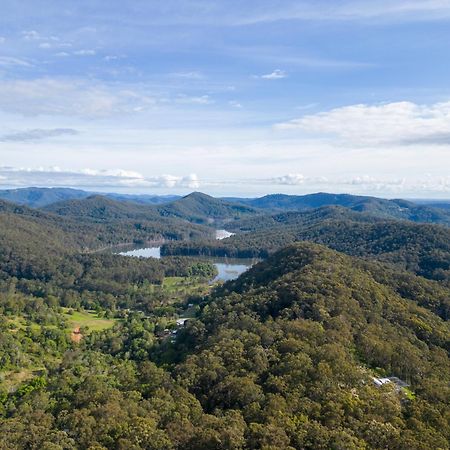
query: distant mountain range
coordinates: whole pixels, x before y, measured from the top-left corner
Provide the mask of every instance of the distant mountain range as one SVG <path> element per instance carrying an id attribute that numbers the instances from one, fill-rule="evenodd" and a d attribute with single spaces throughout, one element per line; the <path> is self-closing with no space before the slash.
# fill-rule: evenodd
<path id="1" fill-rule="evenodd" d="M 415 202 L 398 199 L 391 200 L 373 197 L 342 194 L 319 193 L 306 195 L 295 195 L 273 194 L 257 198 L 216 198 L 196 191 L 184 197 L 176 196 L 135 195 L 107 193 L 101 194 L 66 188 L 24 188 L 0 191 L 0 198 L 18 204 L 38 208 L 61 215 L 112 218 L 142 218 L 154 220 L 158 217 L 168 217 L 186 220 L 193 223 L 223 225 L 229 222 L 262 216 L 279 214 L 285 212 L 303 212 L 327 206 L 339 206 L 356 212 L 365 213 L 375 218 L 405 220 L 422 223 L 432 223 L 450 225 L 450 203 L 443 201 Z"/>
<path id="2" fill-rule="evenodd" d="M 316 194 L 301 195 L 299 196 L 293 195 L 275 194 L 253 199 L 236 199 L 234 200 L 257 209 L 274 212 L 289 211 L 305 211 L 327 206 L 341 206 L 359 212 L 364 212 L 380 218 L 391 219 L 399 219 L 410 220 L 416 222 L 431 223 L 450 224 L 450 216 L 448 208 L 442 208 L 441 205 L 446 205 L 445 202 L 429 204 L 418 204 L 410 201 L 399 199 L 395 199 L 391 200 L 367 196 L 360 196 L 345 194 L 314 193 Z"/>
<path id="3" fill-rule="evenodd" d="M 16 189 L 0 190 L 0 199 L 19 204 L 35 208 L 41 208 L 57 202 L 69 200 L 77 200 L 89 197 L 95 195 L 101 195 L 105 197 L 118 200 L 143 204 L 161 204 L 171 202 L 181 197 L 174 195 L 141 195 L 110 193 L 100 193 L 68 188 L 44 188 L 30 187 L 28 188 L 20 188 Z"/>

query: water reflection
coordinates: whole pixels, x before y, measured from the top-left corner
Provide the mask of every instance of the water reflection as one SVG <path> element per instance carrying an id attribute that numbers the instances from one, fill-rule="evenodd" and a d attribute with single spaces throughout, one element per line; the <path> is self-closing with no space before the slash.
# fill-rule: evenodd
<path id="1" fill-rule="evenodd" d="M 138 257 L 149 258 L 153 258 L 160 259 L 161 257 L 161 247 L 150 247 L 146 248 L 136 248 L 131 250 L 119 252 L 118 254 L 123 256 Z"/>
<path id="2" fill-rule="evenodd" d="M 191 256 L 191 258 L 197 258 L 212 263 L 217 268 L 218 274 L 211 282 L 224 281 L 222 282 L 233 280 L 237 278 L 251 267 L 258 260 L 250 259 L 242 259 L 222 257 L 223 258 L 217 257 Z M 153 258 L 161 259 L 161 247 L 134 248 L 126 251 L 117 252 L 119 255 L 132 257 Z"/>
<path id="3" fill-rule="evenodd" d="M 235 233 L 229 232 L 226 230 L 222 229 L 218 229 L 217 231 L 216 229 L 216 239 L 218 240 L 222 240 L 230 237 L 234 235 L 235 235 Z"/>
<path id="4" fill-rule="evenodd" d="M 215 267 L 217 268 L 218 272 L 217 276 L 212 280 L 213 282 L 220 281 L 228 281 L 236 279 L 243 273 L 248 270 L 251 266 L 250 265 L 240 264 L 215 263 L 214 263 Z"/>

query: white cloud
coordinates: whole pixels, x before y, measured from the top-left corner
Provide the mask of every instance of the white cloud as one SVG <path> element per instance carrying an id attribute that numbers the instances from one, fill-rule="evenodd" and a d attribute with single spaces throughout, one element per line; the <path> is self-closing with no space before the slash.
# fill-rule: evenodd
<path id="1" fill-rule="evenodd" d="M 4 44 L 6 42 L 6 38 L 2 36 L 0 36 L 0 44 Z"/>
<path id="2" fill-rule="evenodd" d="M 383 146 L 395 144 L 401 145 L 416 144 L 442 145 L 443 144 L 450 145 L 450 102 L 437 103 L 432 105 L 420 105 L 405 101 L 392 103 L 372 105 L 360 104 L 342 107 L 312 115 L 306 115 L 298 119 L 276 125 L 278 130 L 298 130 L 305 134 L 313 135 L 323 138 L 337 139 L 341 144 L 361 146 Z"/>
<path id="3" fill-rule="evenodd" d="M 102 59 L 108 62 L 113 61 L 117 61 L 126 58 L 126 56 L 124 55 L 107 55 Z"/>
<path id="4" fill-rule="evenodd" d="M 242 104 L 240 102 L 233 100 L 228 102 L 229 105 L 235 108 L 239 108 L 238 109 L 242 108 Z"/>
<path id="5" fill-rule="evenodd" d="M 73 54 L 79 56 L 92 56 L 96 55 L 96 51 L 92 49 L 83 49 L 75 51 L 74 50 Z"/>
<path id="6" fill-rule="evenodd" d="M 278 69 L 277 69 L 272 72 L 267 74 L 261 75 L 260 78 L 265 79 L 271 80 L 278 79 L 282 79 L 287 77 L 287 75 L 285 71 Z"/>
<path id="7" fill-rule="evenodd" d="M 164 175 L 157 177 L 149 178 L 145 179 L 150 183 L 158 187 L 164 187 L 171 188 L 182 187 L 187 188 L 196 189 L 200 187 L 200 182 L 196 174 L 190 174 L 190 175 L 182 177 L 170 175 Z"/>
<path id="8" fill-rule="evenodd" d="M 0 167 L 0 186 L 33 186 L 44 187 L 51 186 L 56 187 L 60 186 L 86 188 L 153 188 L 157 189 L 162 188 L 181 188 L 198 189 L 200 186 L 200 182 L 196 174 L 191 174 L 186 176 L 164 175 L 146 177 L 139 172 L 122 169 L 101 170 L 97 169 L 66 170 L 56 166 L 46 168 L 42 167 L 34 168 L 20 167 L 22 168 L 8 167 Z"/>
<path id="9" fill-rule="evenodd" d="M 36 31 L 34 30 L 26 30 L 21 33 L 24 40 L 30 41 L 35 40 L 40 40 L 44 38 Z"/>
<path id="10" fill-rule="evenodd" d="M 29 116 L 40 115 L 54 115 L 100 117 L 110 116 L 116 114 L 131 113 L 144 110 L 155 103 L 155 99 L 147 95 L 128 89 L 118 89 L 113 86 L 109 86 L 103 83 L 97 83 L 74 79 L 58 79 L 42 78 L 33 80 L 6 80 L 0 81 L 0 110 Z"/>
<path id="11" fill-rule="evenodd" d="M 197 71 L 189 71 L 185 72 L 177 72 L 169 74 L 171 77 L 185 79 L 200 80 L 205 78 L 203 74 L 201 72 Z"/>
<path id="12" fill-rule="evenodd" d="M 45 36 L 41 34 L 35 30 L 26 30 L 21 33 L 23 39 L 29 41 L 45 41 L 58 42 L 60 41 L 59 37 L 51 35 L 52 36 Z"/>
<path id="13" fill-rule="evenodd" d="M 450 176 L 402 177 L 404 178 L 384 176 L 360 175 L 322 177 L 311 177 L 300 174 L 288 174 L 267 179 L 254 180 L 253 183 L 258 184 L 276 186 L 302 186 L 303 191 L 312 192 L 322 191 L 333 192 L 341 192 L 370 195 L 409 196 L 419 194 L 421 195 L 450 194 Z"/>
<path id="14" fill-rule="evenodd" d="M 267 7 L 263 13 L 255 13 L 255 9 L 235 19 L 234 25 L 242 25 L 289 20 L 343 21 L 366 21 L 370 24 L 377 20 L 394 22 L 415 21 L 440 20 L 450 17 L 450 2 L 446 0 L 378 0 L 374 2 L 368 2 L 364 0 L 347 0 L 338 2 L 302 1 L 285 2 L 281 8 L 277 3 Z"/>
<path id="15" fill-rule="evenodd" d="M 14 57 L 2 56 L 0 56 L 0 67 L 11 67 L 15 66 L 26 67 L 32 67 L 33 65 L 27 61 L 23 59 Z"/>
<path id="16" fill-rule="evenodd" d="M 213 101 L 209 95 L 195 96 L 191 96 L 181 95 L 177 98 L 177 102 L 181 103 L 194 104 L 199 104 L 204 105 L 213 103 Z"/>
<path id="17" fill-rule="evenodd" d="M 53 129 L 33 129 L 21 131 L 0 135 L 0 142 L 16 142 L 35 141 L 54 137 L 65 136 L 70 136 L 77 135 L 78 131 L 74 129 L 66 128 L 57 128 Z"/>
<path id="18" fill-rule="evenodd" d="M 304 184 L 307 179 L 306 179 L 304 175 L 300 174 L 288 174 L 281 176 L 272 178 L 268 181 L 272 184 L 279 185 L 300 185 Z"/>
<path id="19" fill-rule="evenodd" d="M 402 178 L 381 176 L 360 175 L 346 178 L 339 178 L 332 180 L 333 185 L 346 192 L 357 192 L 363 194 L 378 195 L 403 196 L 409 196 L 418 194 L 423 195 L 450 194 L 450 176 L 444 177 L 429 176 L 425 177 L 406 177 Z"/>

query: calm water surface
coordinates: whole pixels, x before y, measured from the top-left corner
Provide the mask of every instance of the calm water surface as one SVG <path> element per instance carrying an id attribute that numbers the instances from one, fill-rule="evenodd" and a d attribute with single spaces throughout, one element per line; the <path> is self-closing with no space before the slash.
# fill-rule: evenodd
<path id="1" fill-rule="evenodd" d="M 226 281 L 233 280 L 237 278 L 254 264 L 258 261 L 250 259 L 222 258 L 212 258 L 200 256 L 198 258 L 211 262 L 217 268 L 218 274 L 212 281 Z M 124 256 L 150 258 L 154 258 L 161 259 L 161 246 L 153 246 L 155 247 L 134 248 L 116 253 Z M 226 239 L 234 234 L 225 230 L 216 230 L 216 239 Z"/>
<path id="2" fill-rule="evenodd" d="M 148 247 L 146 248 L 136 248 L 131 250 L 119 252 L 118 254 L 124 256 L 136 257 L 153 258 L 160 259 L 161 257 L 161 250 L 160 252 L 161 247 Z"/>

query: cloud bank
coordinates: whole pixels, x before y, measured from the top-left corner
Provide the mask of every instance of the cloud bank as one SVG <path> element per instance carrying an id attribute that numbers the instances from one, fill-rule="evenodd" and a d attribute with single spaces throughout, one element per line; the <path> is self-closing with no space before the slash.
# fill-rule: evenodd
<path id="1" fill-rule="evenodd" d="M 161 175 L 150 177 L 146 177 L 138 172 L 121 169 L 109 170 L 86 169 L 78 170 L 66 170 L 58 167 L 42 168 L 18 168 L 5 166 L 0 168 L 0 186 L 9 187 L 23 187 L 27 186 L 46 187 L 67 187 L 90 188 L 151 188 L 158 189 L 163 188 L 168 189 L 179 188 L 198 189 L 200 186 L 200 182 L 196 174 L 190 174 L 185 176 L 165 175 Z"/>
<path id="2" fill-rule="evenodd" d="M 450 102 L 443 102 L 430 105 L 420 105 L 412 102 L 404 101 L 374 105 L 361 104 L 346 106 L 315 114 L 310 115 L 275 125 L 276 130 L 298 131 L 315 137 L 336 139 L 343 144 L 350 144 L 359 146 L 402 145 L 419 144 L 423 143 L 439 145 L 450 144 Z"/>

